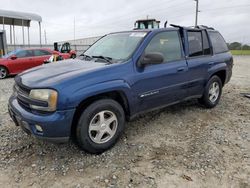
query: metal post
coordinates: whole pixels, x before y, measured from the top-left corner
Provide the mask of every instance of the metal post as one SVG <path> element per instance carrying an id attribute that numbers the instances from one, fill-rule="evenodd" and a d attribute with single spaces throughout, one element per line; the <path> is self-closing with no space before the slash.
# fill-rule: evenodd
<path id="1" fill-rule="evenodd" d="M 199 0 L 194 0 L 196 3 L 196 11 L 195 22 L 195 26 L 199 25 L 198 24 L 198 17 L 199 7 L 198 9 L 199 4 Z"/>
<path id="2" fill-rule="evenodd" d="M 75 34 L 75 16 L 74 19 L 74 43 L 75 49 L 76 51 L 76 47 Z"/>
<path id="3" fill-rule="evenodd" d="M 42 43 L 41 34 L 41 22 L 39 22 L 39 35 L 40 43 L 40 47 L 42 47 Z"/>
<path id="4" fill-rule="evenodd" d="M 10 25 L 10 44 L 12 44 L 12 25 Z"/>
<path id="5" fill-rule="evenodd" d="M 13 23 L 13 37 L 14 41 L 13 39 L 14 43 L 14 49 L 15 47 L 15 25 Z"/>
<path id="6" fill-rule="evenodd" d="M 24 24 L 22 19 L 22 29 L 23 41 L 23 45 L 25 45 L 24 30 Z"/>
<path id="7" fill-rule="evenodd" d="M 3 26 L 3 30 L 5 30 L 5 20 L 3 16 L 2 18 Z"/>
<path id="8" fill-rule="evenodd" d="M 30 48 L 30 38 L 29 25 L 27 29 L 28 29 L 28 45 Z"/>
<path id="9" fill-rule="evenodd" d="M 45 43 L 45 45 L 47 45 L 47 41 L 46 30 L 44 30 Z"/>

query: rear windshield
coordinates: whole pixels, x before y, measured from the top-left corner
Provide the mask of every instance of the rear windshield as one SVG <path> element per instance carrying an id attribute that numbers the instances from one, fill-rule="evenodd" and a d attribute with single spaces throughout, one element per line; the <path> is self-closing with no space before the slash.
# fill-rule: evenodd
<path id="1" fill-rule="evenodd" d="M 215 31 L 209 31 L 208 33 L 212 44 L 213 50 L 214 53 L 216 54 L 225 52 L 229 51 L 229 50 L 226 43 L 224 39 L 220 33 Z"/>

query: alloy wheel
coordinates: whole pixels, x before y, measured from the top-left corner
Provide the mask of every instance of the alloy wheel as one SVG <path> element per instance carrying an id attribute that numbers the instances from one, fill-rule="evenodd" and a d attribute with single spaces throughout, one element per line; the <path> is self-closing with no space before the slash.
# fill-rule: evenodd
<path id="1" fill-rule="evenodd" d="M 92 141 L 98 144 L 102 144 L 107 142 L 111 139 L 112 139 L 115 134 L 117 130 L 118 122 L 116 115 L 113 112 L 105 110 L 98 113 L 94 116 L 90 122 L 89 127 L 89 136 Z"/>
<path id="2" fill-rule="evenodd" d="M 7 76 L 7 72 L 5 68 L 1 67 L 0 68 L 0 79 L 2 79 L 6 77 Z"/>
<path id="3" fill-rule="evenodd" d="M 209 92 L 209 100 L 213 103 L 215 103 L 219 96 L 220 92 L 220 87 L 218 82 L 214 82 L 210 85 Z"/>

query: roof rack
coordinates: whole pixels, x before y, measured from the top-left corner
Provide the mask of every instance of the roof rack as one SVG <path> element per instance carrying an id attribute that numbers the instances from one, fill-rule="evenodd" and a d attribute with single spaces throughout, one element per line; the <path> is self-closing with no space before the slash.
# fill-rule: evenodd
<path id="1" fill-rule="evenodd" d="M 179 28 L 183 29 L 184 27 L 179 25 L 171 24 L 170 25 L 170 26 Z"/>
<path id="2" fill-rule="evenodd" d="M 210 27 L 203 25 L 197 25 L 199 26 L 195 26 L 195 28 L 202 29 L 207 29 L 216 30 L 212 27 Z"/>
<path id="3" fill-rule="evenodd" d="M 182 29 L 185 28 L 192 28 L 201 29 L 205 29 L 216 30 L 212 27 L 210 27 L 203 25 L 193 26 L 189 27 L 179 26 L 181 25 L 170 24 L 170 26 Z"/>

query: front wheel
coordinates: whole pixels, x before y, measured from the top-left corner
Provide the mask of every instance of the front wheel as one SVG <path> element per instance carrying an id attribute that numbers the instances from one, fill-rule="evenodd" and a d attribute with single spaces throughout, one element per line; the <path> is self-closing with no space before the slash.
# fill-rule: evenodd
<path id="1" fill-rule="evenodd" d="M 208 108 L 212 108 L 216 106 L 219 102 L 221 96 L 222 90 L 222 83 L 220 78 L 219 77 L 215 75 L 216 76 L 211 77 L 207 84 L 205 88 L 204 94 L 203 94 L 202 98 L 199 99 L 199 102 L 204 105 L 204 106 Z"/>
<path id="2" fill-rule="evenodd" d="M 8 75 L 8 71 L 5 67 L 1 66 L 0 67 L 0 79 L 3 79 L 7 77 Z"/>
<path id="3" fill-rule="evenodd" d="M 113 100 L 109 99 L 103 99 L 95 102 L 88 106 L 82 113 L 77 126 L 76 132 L 76 136 L 78 144 L 82 149 L 90 153 L 99 154 L 112 147 L 117 141 L 121 135 L 124 129 L 125 119 L 124 111 L 120 104 Z"/>

